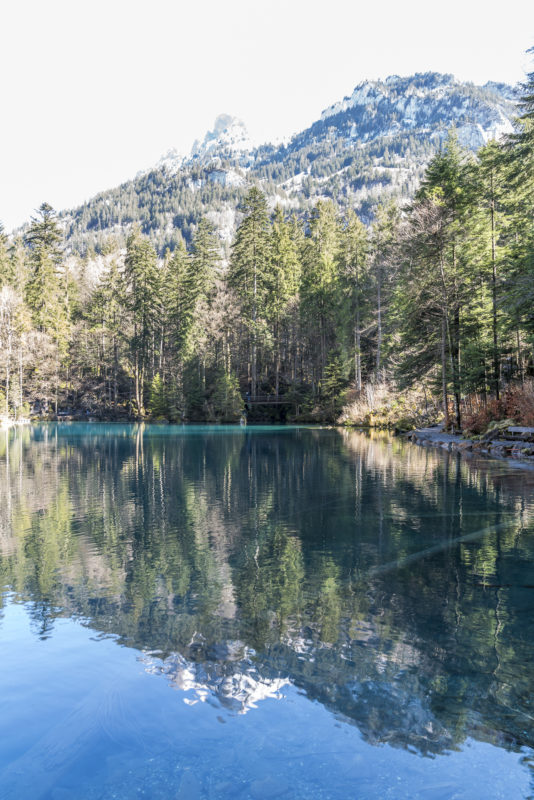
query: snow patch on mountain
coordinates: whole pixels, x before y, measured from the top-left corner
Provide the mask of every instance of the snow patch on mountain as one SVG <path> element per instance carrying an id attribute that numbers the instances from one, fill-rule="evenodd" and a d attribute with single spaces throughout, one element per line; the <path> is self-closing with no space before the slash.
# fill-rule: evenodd
<path id="1" fill-rule="evenodd" d="M 383 81 L 378 80 L 372 81 L 364 81 L 357 85 L 350 97 L 346 97 L 324 110 L 321 115 L 321 121 L 353 108 L 360 107 L 369 110 L 383 99 L 396 100 L 400 91 L 401 95 L 399 101 L 399 110 L 403 109 L 403 98 L 409 96 L 422 99 L 432 94 L 434 98 L 442 97 L 446 88 L 451 85 L 459 85 L 452 75 L 440 75 L 436 73 L 431 73 L 424 75 L 417 73 L 414 82 L 413 78 L 405 79 L 395 75 L 389 76 Z M 425 90 L 417 79 L 426 76 L 431 82 L 431 86 Z"/>
<path id="2" fill-rule="evenodd" d="M 231 169 L 226 170 L 222 169 L 215 169 L 208 172 L 208 180 L 213 183 L 216 183 L 224 187 L 241 186 L 246 183 L 246 178 L 235 170 Z"/>
<path id="3" fill-rule="evenodd" d="M 346 97 L 324 110 L 319 121 L 330 124 L 348 139 L 367 141 L 405 131 L 431 132 L 439 119 L 449 119 L 452 125 L 456 120 L 460 142 L 474 151 L 493 138 L 497 138 L 512 131 L 510 119 L 514 97 L 514 88 L 489 82 L 483 87 L 460 83 L 453 76 L 434 73 L 419 73 L 406 79 L 395 75 L 383 81 L 366 81 L 357 85 L 350 97 Z M 383 120 L 382 126 L 371 125 L 374 118 Z M 441 132 L 434 131 L 433 137 L 441 138 Z"/>
<path id="4" fill-rule="evenodd" d="M 226 206 L 222 209 L 217 211 L 213 210 L 208 211 L 206 215 L 207 219 L 212 223 L 218 232 L 221 241 L 229 245 L 232 243 L 233 238 L 236 227 L 236 223 L 237 211 L 235 207 L 230 206 Z"/>
<path id="5" fill-rule="evenodd" d="M 176 148 L 171 148 L 160 158 L 156 165 L 156 168 L 164 169 L 171 175 L 177 174 L 183 165 L 186 159 L 182 154 L 180 154 Z"/>

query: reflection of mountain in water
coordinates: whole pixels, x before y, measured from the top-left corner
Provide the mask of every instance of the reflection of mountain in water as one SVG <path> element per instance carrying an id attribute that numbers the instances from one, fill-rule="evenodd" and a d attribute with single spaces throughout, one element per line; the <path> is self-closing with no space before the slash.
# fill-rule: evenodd
<path id="1" fill-rule="evenodd" d="M 288 682 L 358 727 L 369 742 L 388 742 L 425 753 L 443 752 L 469 735 L 507 747 L 532 746 L 534 617 L 532 517 L 534 476 L 488 461 L 470 465 L 452 455 L 421 450 L 386 437 L 306 429 L 216 430 L 62 425 L 8 432 L 0 444 L 0 579 L 31 606 L 37 635 L 51 636 L 56 616 L 72 615 L 140 650 L 145 669 L 161 674 L 191 702 L 208 700 L 231 712 L 244 713 L 261 699 L 276 697 Z M 397 562 L 408 565 L 380 572 L 380 565 Z"/>
<path id="2" fill-rule="evenodd" d="M 153 657 L 158 653 L 150 652 L 144 653 L 141 659 L 148 673 L 164 675 L 172 687 L 180 690 L 188 695 L 183 701 L 190 705 L 214 699 L 224 708 L 233 713 L 243 714 L 256 707 L 258 702 L 266 699 L 279 698 L 281 689 L 290 682 L 287 678 L 269 678 L 262 676 L 252 660 L 253 653 L 241 643 L 227 642 L 214 649 L 219 651 L 219 659 L 228 656 L 228 660 L 206 660 L 201 662 L 189 660 L 177 652 L 162 659 Z M 237 653 L 243 656 L 235 661 Z"/>

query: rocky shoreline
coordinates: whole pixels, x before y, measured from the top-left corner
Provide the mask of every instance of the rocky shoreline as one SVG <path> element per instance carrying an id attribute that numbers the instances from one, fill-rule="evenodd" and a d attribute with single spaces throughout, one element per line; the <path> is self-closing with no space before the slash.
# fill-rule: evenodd
<path id="1" fill-rule="evenodd" d="M 497 428 L 476 438 L 465 438 L 461 435 L 449 434 L 436 427 L 410 431 L 404 435 L 409 441 L 420 446 L 429 447 L 438 447 L 452 452 L 481 454 L 497 458 L 509 458 L 522 462 L 534 464 L 534 428 L 525 428 L 513 426 L 505 428 Z"/>

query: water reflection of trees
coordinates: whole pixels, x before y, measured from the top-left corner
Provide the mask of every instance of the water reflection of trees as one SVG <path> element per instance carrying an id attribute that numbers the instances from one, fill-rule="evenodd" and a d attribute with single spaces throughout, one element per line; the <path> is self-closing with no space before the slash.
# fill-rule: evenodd
<path id="1" fill-rule="evenodd" d="M 287 677 L 344 718 L 355 721 L 370 742 L 384 741 L 436 753 L 472 735 L 508 746 L 532 745 L 532 597 L 533 475 L 488 461 L 468 462 L 450 454 L 419 449 L 388 437 L 333 431 L 234 432 L 201 432 L 124 426 L 52 426 L 9 431 L 0 440 L 0 579 L 18 598 L 32 604 L 35 629 L 40 636 L 50 635 L 56 615 L 72 614 L 140 649 L 161 651 L 149 663 L 175 684 L 210 692 L 242 707 L 258 696 L 270 696 Z M 418 558 L 437 543 L 441 550 Z M 382 569 L 406 558 L 406 566 Z"/>

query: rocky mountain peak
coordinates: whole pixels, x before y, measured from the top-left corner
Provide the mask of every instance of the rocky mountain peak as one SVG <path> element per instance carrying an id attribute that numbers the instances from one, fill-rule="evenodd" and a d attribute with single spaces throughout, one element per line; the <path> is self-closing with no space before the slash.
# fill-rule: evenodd
<path id="1" fill-rule="evenodd" d="M 512 130 L 510 119 L 513 113 L 513 89 L 502 84 L 488 83 L 483 87 L 457 81 L 453 75 L 428 72 L 405 77 L 393 75 L 384 80 L 364 81 L 357 85 L 352 94 L 324 110 L 319 121 L 310 130 L 315 137 L 334 135 L 362 142 L 406 132 L 414 132 L 440 138 L 445 137 L 447 128 L 455 124 L 461 144 L 475 150 L 492 138 L 496 138 Z"/>
<path id="2" fill-rule="evenodd" d="M 243 121 L 231 115 L 224 113 L 216 117 L 212 130 L 207 132 L 202 142 L 195 141 L 191 151 L 191 157 L 203 160 L 207 157 L 211 159 L 216 157 L 227 158 L 239 158 L 250 153 L 253 149 L 254 145 L 250 138 L 246 127 Z"/>

